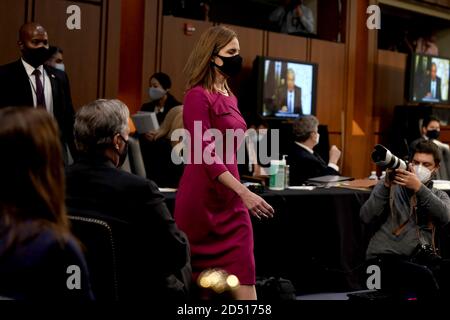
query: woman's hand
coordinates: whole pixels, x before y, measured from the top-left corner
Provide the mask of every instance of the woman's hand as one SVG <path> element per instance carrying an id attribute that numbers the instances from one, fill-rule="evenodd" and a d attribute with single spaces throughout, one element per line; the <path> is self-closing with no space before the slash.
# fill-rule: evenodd
<path id="1" fill-rule="evenodd" d="M 157 133 L 156 131 L 150 131 L 146 133 L 145 132 L 144 136 L 147 140 L 152 141 L 154 141 Z"/>
<path id="2" fill-rule="evenodd" d="M 261 197 L 250 191 L 250 190 L 246 189 L 240 196 L 246 206 L 251 214 L 257 218 L 261 220 L 261 217 L 268 218 L 272 218 L 274 213 L 274 209 Z"/>

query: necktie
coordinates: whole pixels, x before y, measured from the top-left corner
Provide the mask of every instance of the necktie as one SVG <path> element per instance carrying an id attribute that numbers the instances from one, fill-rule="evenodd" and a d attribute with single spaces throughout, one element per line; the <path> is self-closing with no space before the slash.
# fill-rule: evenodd
<path id="1" fill-rule="evenodd" d="M 293 94 L 294 93 L 290 92 L 288 94 L 288 112 L 293 113 L 294 109 L 293 102 Z"/>
<path id="2" fill-rule="evenodd" d="M 42 82 L 40 78 L 41 72 L 39 69 L 35 69 L 32 74 L 35 76 L 36 90 L 36 99 L 37 107 L 40 108 L 44 108 L 46 107 L 44 90 Z"/>

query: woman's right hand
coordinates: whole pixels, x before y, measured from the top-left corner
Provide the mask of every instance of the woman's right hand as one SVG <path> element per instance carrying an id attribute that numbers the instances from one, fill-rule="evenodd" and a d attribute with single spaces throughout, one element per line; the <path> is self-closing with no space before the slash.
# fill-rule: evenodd
<path id="1" fill-rule="evenodd" d="M 154 141 L 156 136 L 157 131 L 156 133 L 156 131 L 150 131 L 144 134 L 144 135 L 146 139 L 150 141 Z"/>
<path id="2" fill-rule="evenodd" d="M 251 214 L 257 218 L 261 220 L 261 217 L 272 218 L 274 213 L 274 209 L 261 197 L 247 189 L 241 196 L 241 198 Z"/>

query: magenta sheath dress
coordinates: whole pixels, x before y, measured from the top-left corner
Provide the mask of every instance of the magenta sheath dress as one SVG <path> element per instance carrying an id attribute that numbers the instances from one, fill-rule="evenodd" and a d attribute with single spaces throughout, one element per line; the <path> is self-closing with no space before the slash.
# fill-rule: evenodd
<path id="1" fill-rule="evenodd" d="M 202 140 L 202 134 L 212 128 L 220 130 L 219 134 L 225 134 L 227 129 L 246 131 L 246 124 L 237 106 L 237 99 L 233 96 L 226 96 L 219 93 L 211 93 L 201 87 L 194 87 L 187 92 L 184 101 L 183 119 L 185 128 L 191 135 L 190 164 L 186 165 L 178 190 L 176 198 L 174 217 L 178 227 L 186 233 L 190 241 L 193 275 L 195 281 L 201 271 L 210 268 L 220 268 L 238 277 L 242 285 L 255 285 L 255 267 L 253 249 L 253 233 L 249 212 L 239 196 L 233 191 L 218 181 L 217 177 L 224 172 L 229 171 L 236 179 L 240 180 L 236 160 L 237 144 L 235 140 L 234 148 L 226 144 L 224 137 L 223 147 L 212 137 L 205 134 Z M 195 152 L 202 152 L 206 149 L 207 154 L 211 155 L 207 164 L 201 157 L 195 161 Z M 219 148 L 224 149 L 223 153 L 218 152 Z M 230 156 L 235 159 L 230 162 Z"/>

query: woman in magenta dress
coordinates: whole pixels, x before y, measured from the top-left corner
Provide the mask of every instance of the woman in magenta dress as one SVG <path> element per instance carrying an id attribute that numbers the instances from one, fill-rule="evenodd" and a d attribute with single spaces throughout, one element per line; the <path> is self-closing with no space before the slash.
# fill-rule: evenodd
<path id="1" fill-rule="evenodd" d="M 240 131 L 242 134 L 246 129 L 246 124 L 237 106 L 237 100 L 228 87 L 227 78 L 237 75 L 242 65 L 239 43 L 235 32 L 223 26 L 216 26 L 207 30 L 201 37 L 190 56 L 184 70 L 188 79 L 184 105 L 183 119 L 185 128 L 190 134 L 190 154 L 178 189 L 175 208 L 175 219 L 179 228 L 187 234 L 190 243 L 194 280 L 203 270 L 211 268 L 220 268 L 238 277 L 241 285 L 235 294 L 235 299 L 256 300 L 255 281 L 255 268 L 253 250 L 253 234 L 249 212 L 259 218 L 273 216 L 273 208 L 257 195 L 249 191 L 240 181 L 237 165 L 236 152 L 240 139 L 235 139 L 232 147 L 226 144 L 225 133 Z M 225 152 L 219 152 L 219 142 L 210 136 L 211 128 L 222 137 Z"/>

